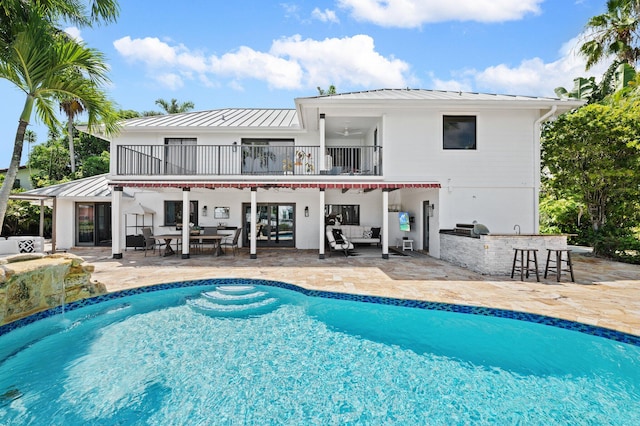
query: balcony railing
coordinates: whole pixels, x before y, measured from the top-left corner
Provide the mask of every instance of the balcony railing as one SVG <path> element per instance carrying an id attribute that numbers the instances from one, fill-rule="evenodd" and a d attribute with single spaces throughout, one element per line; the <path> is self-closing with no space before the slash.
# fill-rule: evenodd
<path id="1" fill-rule="evenodd" d="M 370 146 L 336 146 L 326 147 L 323 154 L 325 164 L 321 165 L 320 148 L 316 146 L 226 145 L 118 145 L 117 150 L 117 174 L 123 176 L 215 176 L 248 175 L 381 175 L 381 160 L 382 148 Z"/>

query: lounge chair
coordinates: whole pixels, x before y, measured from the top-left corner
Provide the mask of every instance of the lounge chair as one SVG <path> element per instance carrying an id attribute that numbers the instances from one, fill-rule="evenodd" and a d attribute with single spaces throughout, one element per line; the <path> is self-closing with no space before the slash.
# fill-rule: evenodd
<path id="1" fill-rule="evenodd" d="M 346 255 L 344 256 L 349 256 L 349 251 L 354 249 L 353 243 L 349 242 L 339 229 L 327 229 L 326 234 L 327 238 L 330 248 L 330 255 L 331 251 L 340 250 Z"/>

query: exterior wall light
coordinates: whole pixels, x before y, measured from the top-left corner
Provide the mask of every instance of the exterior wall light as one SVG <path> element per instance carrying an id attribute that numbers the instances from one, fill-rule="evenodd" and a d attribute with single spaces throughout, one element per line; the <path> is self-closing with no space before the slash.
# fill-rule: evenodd
<path id="1" fill-rule="evenodd" d="M 208 209 L 206 205 L 204 207 L 203 205 L 202 212 L 202 216 L 207 216 Z"/>
<path id="2" fill-rule="evenodd" d="M 238 142 L 236 141 L 234 141 L 232 146 L 232 150 L 234 153 L 237 152 L 237 148 Z"/>
<path id="3" fill-rule="evenodd" d="M 309 208 L 307 205 L 304 210 L 305 217 L 309 217 Z"/>

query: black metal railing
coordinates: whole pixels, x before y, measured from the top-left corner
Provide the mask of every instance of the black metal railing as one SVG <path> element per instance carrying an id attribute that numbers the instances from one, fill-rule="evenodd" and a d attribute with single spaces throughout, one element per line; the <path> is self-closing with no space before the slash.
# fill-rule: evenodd
<path id="1" fill-rule="evenodd" d="M 121 176 L 195 176 L 262 175 L 381 175 L 381 147 L 363 146 L 327 146 L 321 158 L 319 146 L 276 146 L 264 144 L 260 145 L 195 145 L 117 145 L 117 164 L 116 173 Z"/>

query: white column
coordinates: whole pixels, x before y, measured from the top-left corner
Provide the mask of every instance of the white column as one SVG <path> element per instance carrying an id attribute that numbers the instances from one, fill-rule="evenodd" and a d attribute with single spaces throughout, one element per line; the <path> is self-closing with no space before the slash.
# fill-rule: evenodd
<path id="1" fill-rule="evenodd" d="M 382 192 L 382 222 L 383 224 L 381 232 L 382 234 L 382 259 L 389 259 L 388 240 L 389 232 L 388 228 L 389 224 L 388 204 L 389 200 L 388 191 L 383 189 Z"/>
<path id="2" fill-rule="evenodd" d="M 318 217 L 319 223 L 319 259 L 325 259 L 325 219 L 324 215 L 325 201 L 325 189 L 320 187 L 319 192 L 319 213 Z"/>
<path id="3" fill-rule="evenodd" d="M 256 232 L 257 202 L 257 188 L 251 188 L 251 197 L 250 204 L 251 202 L 250 213 L 250 220 L 249 222 L 251 239 L 250 237 L 250 259 L 257 259 L 257 253 L 256 249 L 257 245 L 256 243 L 257 237 Z"/>
<path id="4" fill-rule="evenodd" d="M 44 237 L 44 222 L 45 210 L 44 199 L 40 199 L 40 210 L 39 231 L 39 235 L 40 237 Z"/>
<path id="5" fill-rule="evenodd" d="M 182 220 L 182 258 L 187 260 L 190 256 L 189 251 L 190 245 L 189 243 L 190 229 L 189 225 L 190 221 L 190 187 L 183 187 Z"/>
<path id="6" fill-rule="evenodd" d="M 122 259 L 121 234 L 121 206 L 123 190 L 123 187 L 115 186 L 112 192 L 112 200 L 111 213 L 112 217 L 111 221 L 112 229 L 112 257 L 115 259 Z"/>
<path id="7" fill-rule="evenodd" d="M 326 170 L 327 166 L 325 160 L 326 153 L 325 144 L 325 114 L 320 114 L 319 125 L 320 146 L 319 153 L 320 158 L 319 169 L 322 170 Z"/>

